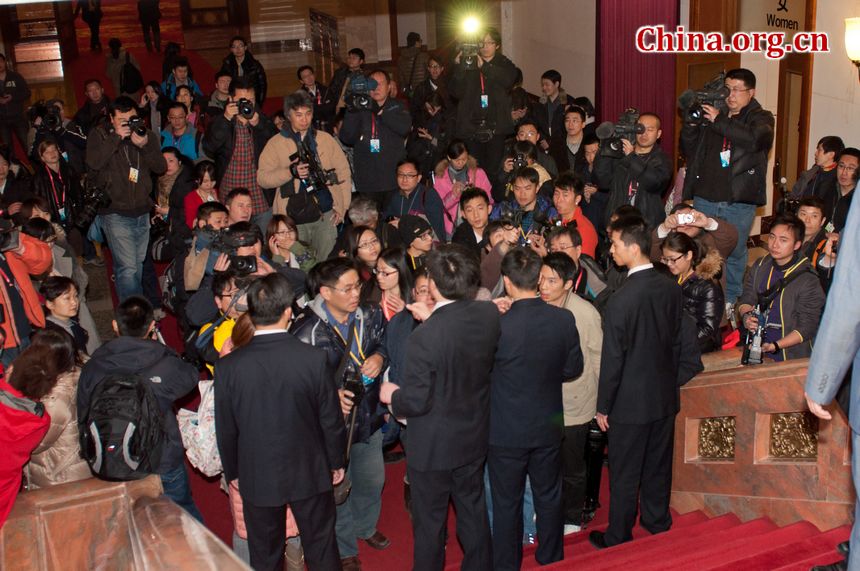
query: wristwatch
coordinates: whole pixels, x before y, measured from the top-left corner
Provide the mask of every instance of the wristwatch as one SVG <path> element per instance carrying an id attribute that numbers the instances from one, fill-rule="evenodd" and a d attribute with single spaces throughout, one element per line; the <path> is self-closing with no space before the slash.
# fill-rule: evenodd
<path id="1" fill-rule="evenodd" d="M 781 349 L 778 343 L 778 342 L 775 341 L 772 343 L 774 347 L 774 353 L 778 353 Z"/>

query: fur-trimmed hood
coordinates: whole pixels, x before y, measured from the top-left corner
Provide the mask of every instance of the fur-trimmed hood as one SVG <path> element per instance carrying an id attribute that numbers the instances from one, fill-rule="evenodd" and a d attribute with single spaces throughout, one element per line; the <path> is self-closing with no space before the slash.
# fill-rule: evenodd
<path id="1" fill-rule="evenodd" d="M 573 103 L 573 98 L 566 94 L 565 89 L 559 89 L 559 93 L 557 101 L 563 105 L 566 103 Z M 548 98 L 546 95 L 542 95 L 539 99 L 540 104 L 544 105 L 548 102 Z"/>
<path id="2" fill-rule="evenodd" d="M 434 172 L 436 178 L 442 178 L 446 176 L 448 167 L 450 163 L 449 159 L 442 159 L 437 165 Z M 475 158 L 470 155 L 467 161 L 466 169 L 470 172 L 478 168 L 477 161 Z"/>
<path id="3" fill-rule="evenodd" d="M 697 275 L 704 279 L 718 279 L 722 269 L 723 258 L 716 249 L 711 248 L 695 269 Z"/>

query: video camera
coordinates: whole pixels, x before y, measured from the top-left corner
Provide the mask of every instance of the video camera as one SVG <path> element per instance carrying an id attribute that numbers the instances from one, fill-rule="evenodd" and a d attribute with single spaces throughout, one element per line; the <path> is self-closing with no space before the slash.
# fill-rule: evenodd
<path id="1" fill-rule="evenodd" d="M 730 92 L 725 85 L 725 72 L 721 72 L 713 79 L 704 85 L 701 90 L 686 89 L 678 98 L 678 106 L 682 113 L 682 120 L 687 124 L 693 126 L 701 126 L 708 123 L 703 106 L 708 105 L 715 107 L 722 113 L 727 110 L 725 99 L 729 96 Z"/>
<path id="2" fill-rule="evenodd" d="M 323 169 L 317 160 L 316 155 L 310 147 L 306 138 L 298 145 L 297 152 L 291 155 L 290 159 L 293 163 L 291 166 L 291 171 L 294 177 L 299 178 L 297 170 L 297 164 L 302 163 L 308 164 L 309 170 L 308 178 L 303 179 L 306 185 L 305 190 L 310 193 L 335 185 L 340 184 L 337 174 L 336 169 Z"/>
<path id="3" fill-rule="evenodd" d="M 757 305 L 752 315 L 758 319 L 758 325 L 754 334 L 747 330 L 746 335 L 746 341 L 743 352 L 741 361 L 742 365 L 754 365 L 763 363 L 762 348 L 763 337 L 767 315 L 767 311 L 762 312 Z"/>
<path id="4" fill-rule="evenodd" d="M 460 44 L 458 50 L 461 54 L 460 64 L 464 70 L 478 70 L 477 61 L 479 47 L 476 40 L 470 40 Z"/>
<path id="5" fill-rule="evenodd" d="M 62 119 L 59 107 L 53 103 L 47 103 L 43 100 L 38 100 L 28 111 L 28 117 L 32 125 L 37 121 L 35 120 L 41 118 L 41 124 L 36 126 L 39 129 L 44 129 L 50 131 L 55 131 L 62 127 Z"/>
<path id="6" fill-rule="evenodd" d="M 596 130 L 596 134 L 601 141 L 600 150 L 602 156 L 619 158 L 624 156 L 623 149 L 623 139 L 629 140 L 631 144 L 635 144 L 637 135 L 645 132 L 645 127 L 639 121 L 640 112 L 634 108 L 627 108 L 619 117 L 618 122 L 614 124 L 608 121 L 600 124 Z"/>
<path id="7" fill-rule="evenodd" d="M 370 96 L 370 92 L 378 87 L 378 82 L 372 78 L 359 74 L 352 78 L 348 86 L 344 99 L 344 103 L 349 111 L 372 110 L 373 101 Z"/>
<path id="8" fill-rule="evenodd" d="M 250 230 L 238 230 L 234 228 L 229 228 L 225 231 L 215 233 L 210 247 L 213 252 L 222 252 L 228 254 L 231 269 L 241 278 L 257 272 L 258 268 L 256 256 L 250 255 L 243 256 L 237 255 L 237 250 L 242 247 L 252 246 L 258 242 L 262 242 L 262 236 L 258 226 L 250 226 Z"/>

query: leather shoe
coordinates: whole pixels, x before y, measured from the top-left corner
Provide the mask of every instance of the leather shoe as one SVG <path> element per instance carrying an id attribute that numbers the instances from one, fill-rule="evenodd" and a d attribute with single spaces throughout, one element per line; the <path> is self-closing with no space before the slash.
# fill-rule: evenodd
<path id="1" fill-rule="evenodd" d="M 383 454 L 384 463 L 387 464 L 397 463 L 401 461 L 405 458 L 405 453 L 401 451 L 388 451 Z"/>
<path id="2" fill-rule="evenodd" d="M 365 539 L 364 541 L 371 547 L 378 550 L 383 550 L 389 547 L 391 543 L 389 539 L 379 531 L 377 529 L 371 537 Z"/>
<path id="3" fill-rule="evenodd" d="M 349 556 L 351 557 L 342 558 L 341 561 L 343 571 L 361 571 L 361 564 L 359 558 L 356 556 Z"/>
<path id="4" fill-rule="evenodd" d="M 589 543 L 597 549 L 600 550 L 605 549 L 610 546 L 608 546 L 605 541 L 605 536 L 604 532 L 598 531 L 592 531 L 589 535 Z"/>

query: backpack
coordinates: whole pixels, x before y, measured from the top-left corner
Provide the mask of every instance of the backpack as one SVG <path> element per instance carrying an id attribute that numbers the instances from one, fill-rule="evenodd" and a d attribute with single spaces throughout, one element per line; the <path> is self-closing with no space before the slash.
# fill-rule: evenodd
<path id="1" fill-rule="evenodd" d="M 120 91 L 123 93 L 133 94 L 143 88 L 144 84 L 143 77 L 140 71 L 135 65 L 130 62 L 130 53 L 126 52 L 125 62 L 122 67 L 120 73 Z"/>
<path id="2" fill-rule="evenodd" d="M 88 410 L 80 411 L 81 424 L 80 439 L 82 455 L 97 478 L 113 481 L 123 481 L 139 479 L 156 471 L 160 464 L 166 437 L 162 415 L 148 379 L 136 373 L 115 373 L 107 376 L 95 386 Z"/>

